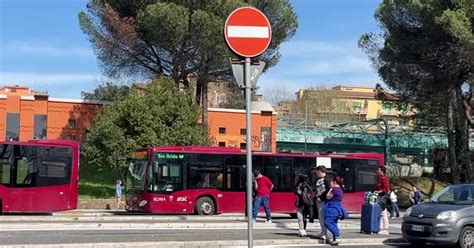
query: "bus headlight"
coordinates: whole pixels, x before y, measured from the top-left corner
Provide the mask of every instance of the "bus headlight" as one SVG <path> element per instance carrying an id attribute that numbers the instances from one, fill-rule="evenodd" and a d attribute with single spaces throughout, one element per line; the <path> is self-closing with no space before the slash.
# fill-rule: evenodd
<path id="1" fill-rule="evenodd" d="M 139 207 L 142 207 L 146 205 L 147 203 L 147 201 L 145 200 L 141 200 L 139 203 Z"/>

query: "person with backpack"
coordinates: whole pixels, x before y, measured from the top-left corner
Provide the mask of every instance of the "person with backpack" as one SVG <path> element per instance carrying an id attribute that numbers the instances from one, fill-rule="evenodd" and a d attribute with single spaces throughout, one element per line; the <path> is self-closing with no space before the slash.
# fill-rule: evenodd
<path id="1" fill-rule="evenodd" d="M 326 174 L 326 166 L 321 165 L 316 168 L 316 172 L 317 176 L 316 185 L 314 189 L 316 193 L 315 202 L 316 202 L 316 206 L 318 213 L 318 217 L 321 229 L 321 231 L 316 237 L 326 241 L 327 235 L 327 230 L 324 223 L 324 219 L 325 215 L 324 206 L 326 200 L 327 200 L 326 196 L 331 187 L 331 180 Z"/>
<path id="2" fill-rule="evenodd" d="M 308 176 L 304 174 L 301 174 L 296 185 L 295 184 L 294 192 L 297 196 L 295 204 L 297 208 L 297 214 L 299 229 L 299 237 L 303 237 L 307 236 L 306 230 L 307 224 L 307 216 L 312 215 L 313 207 L 312 189 L 308 183 Z"/>

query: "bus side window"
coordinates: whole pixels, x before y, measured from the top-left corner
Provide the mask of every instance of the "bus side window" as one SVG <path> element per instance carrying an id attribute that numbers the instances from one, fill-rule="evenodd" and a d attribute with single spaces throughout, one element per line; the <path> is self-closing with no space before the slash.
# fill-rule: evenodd
<path id="1" fill-rule="evenodd" d="M 303 174 L 308 175 L 308 178 L 311 178 L 310 173 L 310 169 L 307 163 L 308 159 L 305 157 L 296 157 L 294 158 L 293 173 L 293 181 L 292 185 L 294 185 L 298 182 L 299 178 L 300 175 Z"/>

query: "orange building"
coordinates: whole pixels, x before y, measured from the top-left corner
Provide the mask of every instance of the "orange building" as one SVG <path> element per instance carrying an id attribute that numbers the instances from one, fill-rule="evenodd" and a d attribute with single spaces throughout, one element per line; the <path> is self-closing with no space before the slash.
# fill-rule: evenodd
<path id="1" fill-rule="evenodd" d="M 235 109 L 208 108 L 208 116 L 210 135 L 213 141 L 213 146 L 230 147 L 245 149 L 247 144 L 246 139 L 246 117 L 245 110 Z M 264 102 L 252 102 L 252 151 L 272 152 L 276 152 L 276 128 L 277 114 L 269 104 Z"/>
<path id="2" fill-rule="evenodd" d="M 52 98 L 45 92 L 38 92 L 22 86 L 7 86 L 0 89 L 0 140 L 19 140 L 24 141 L 32 139 L 59 139 L 84 140 L 87 130 L 93 123 L 98 110 L 103 103 L 70 99 Z"/>
<path id="3" fill-rule="evenodd" d="M 88 130 L 94 123 L 95 117 L 104 102 L 96 102 L 72 99 L 52 98 L 45 92 L 38 92 L 22 86 L 7 86 L 0 89 L 0 140 L 17 140 L 24 141 L 32 139 L 70 139 L 80 141 L 84 140 Z M 210 134 L 213 140 L 213 145 L 245 149 L 247 142 L 245 132 L 246 125 L 245 110 L 210 108 L 208 112 Z M 271 106 L 263 102 L 252 102 L 252 150 L 256 151 L 271 152 L 276 152 L 276 113 Z"/>

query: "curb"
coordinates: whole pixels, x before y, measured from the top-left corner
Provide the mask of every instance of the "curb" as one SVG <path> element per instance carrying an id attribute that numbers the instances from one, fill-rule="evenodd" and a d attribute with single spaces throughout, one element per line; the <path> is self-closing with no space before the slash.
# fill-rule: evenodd
<path id="1" fill-rule="evenodd" d="M 179 241 L 157 242 L 134 242 L 100 243 L 90 244 L 86 243 L 82 244 L 43 244 L 1 245 L 0 247 L 21 248 L 60 248 L 64 247 L 73 248 L 122 248 L 126 247 L 133 248 L 148 248 L 163 247 L 184 248 L 207 247 L 217 248 L 230 247 L 247 247 L 247 240 L 224 240 L 220 241 Z M 271 239 L 266 239 L 262 240 L 254 240 L 253 245 L 259 247 L 263 247 L 279 245 L 300 245 L 323 246 L 329 246 L 326 244 L 318 243 L 318 240 L 310 239 L 285 239 L 279 240 Z M 390 243 L 391 244 L 403 244 L 407 242 L 402 239 L 372 238 L 348 238 L 341 241 L 340 245 L 349 244 L 363 244 L 365 245 Z"/>
<path id="2" fill-rule="evenodd" d="M 66 223 L 11 223 L 0 225 L 0 231 L 23 230 L 70 230 L 99 229 L 103 230 L 105 229 L 109 230 L 126 229 L 247 229 L 247 222 L 235 223 L 159 223 L 128 223 L 124 222 L 112 223 L 82 223 L 68 222 Z M 272 229 L 277 228 L 298 229 L 298 223 L 281 223 L 275 222 L 271 224 L 261 223 L 254 224 L 253 229 Z M 338 228 L 345 229 L 360 229 L 360 225 L 349 223 L 340 223 Z"/>

